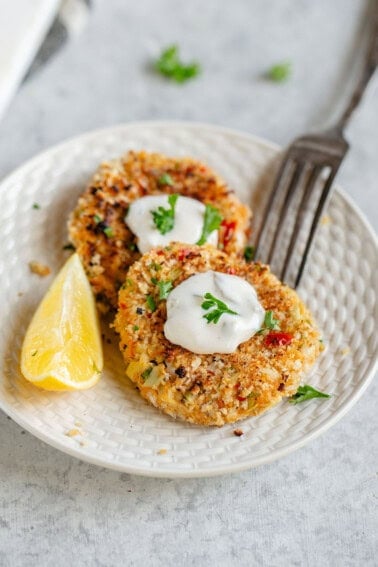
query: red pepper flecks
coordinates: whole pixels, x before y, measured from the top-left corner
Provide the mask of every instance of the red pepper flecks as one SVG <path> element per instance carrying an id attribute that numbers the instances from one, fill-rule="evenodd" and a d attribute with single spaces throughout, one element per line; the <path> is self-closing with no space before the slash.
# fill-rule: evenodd
<path id="1" fill-rule="evenodd" d="M 190 252 L 190 251 L 186 249 L 182 249 L 178 254 L 178 259 L 179 261 L 183 261 L 188 255 Z"/>
<path id="2" fill-rule="evenodd" d="M 236 222 L 234 221 L 229 221 L 223 220 L 221 224 L 222 231 L 222 235 L 221 239 L 223 243 L 224 246 L 227 246 L 234 234 L 236 226 Z"/>
<path id="3" fill-rule="evenodd" d="M 264 344 L 267 346 L 284 346 L 288 345 L 292 342 L 293 338 L 293 335 L 289 333 L 272 331 L 266 336 L 264 340 Z"/>

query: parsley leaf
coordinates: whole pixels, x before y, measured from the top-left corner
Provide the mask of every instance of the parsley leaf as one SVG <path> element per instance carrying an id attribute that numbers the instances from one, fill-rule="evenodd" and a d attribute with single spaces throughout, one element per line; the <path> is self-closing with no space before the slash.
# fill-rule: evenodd
<path id="1" fill-rule="evenodd" d="M 155 262 L 151 262 L 149 266 L 150 269 L 154 269 L 156 271 L 160 271 L 162 268 L 161 264 Z"/>
<path id="2" fill-rule="evenodd" d="M 108 238 L 110 238 L 114 236 L 114 233 L 112 227 L 108 226 L 106 226 L 103 230 L 103 231 Z"/>
<path id="3" fill-rule="evenodd" d="M 166 185 L 173 186 L 174 184 L 172 177 L 167 173 L 165 173 L 159 177 L 158 180 L 158 184 L 161 185 Z"/>
<path id="4" fill-rule="evenodd" d="M 222 217 L 217 209 L 211 205 L 207 203 L 205 210 L 204 218 L 204 222 L 200 239 L 195 243 L 198 245 L 203 245 L 207 240 L 207 239 L 213 231 L 218 229 L 222 221 Z"/>
<path id="5" fill-rule="evenodd" d="M 142 372 L 141 376 L 143 380 L 146 380 L 149 376 L 151 373 L 153 369 L 152 365 L 151 367 L 147 368 L 144 372 Z"/>
<path id="6" fill-rule="evenodd" d="M 172 282 L 168 280 L 166 281 L 160 281 L 156 278 L 154 276 L 151 280 L 152 283 L 158 287 L 159 293 L 159 300 L 162 300 L 167 299 L 168 296 L 173 287 L 173 286 Z"/>
<path id="7" fill-rule="evenodd" d="M 328 394 L 317 390 L 309 385 L 304 385 L 299 387 L 297 391 L 288 401 L 293 404 L 297 404 L 314 398 L 328 398 L 332 397 Z"/>
<path id="8" fill-rule="evenodd" d="M 274 312 L 270 310 L 266 311 L 263 325 L 266 329 L 273 330 L 279 330 L 280 328 L 279 320 L 274 317 Z"/>
<path id="9" fill-rule="evenodd" d="M 39 204 L 35 202 L 32 207 L 33 209 L 38 210 L 41 208 Z"/>
<path id="10" fill-rule="evenodd" d="M 102 220 L 102 219 L 99 215 L 95 214 L 93 217 L 94 221 L 96 225 L 100 223 Z"/>
<path id="11" fill-rule="evenodd" d="M 271 80 L 278 83 L 280 82 L 284 82 L 288 80 L 291 74 L 292 70 L 291 64 L 288 60 L 274 65 L 269 69 L 266 76 Z"/>
<path id="12" fill-rule="evenodd" d="M 146 302 L 150 310 L 153 312 L 156 310 L 156 304 L 155 300 L 152 295 L 148 295 L 146 298 Z"/>
<path id="13" fill-rule="evenodd" d="M 160 56 L 155 63 L 155 69 L 161 74 L 168 78 L 172 79 L 178 83 L 182 83 L 196 76 L 200 73 L 200 67 L 198 63 L 194 62 L 185 65 L 180 61 L 179 54 L 179 49 L 177 45 L 171 45 L 162 51 Z"/>
<path id="14" fill-rule="evenodd" d="M 250 262 L 254 260 L 255 252 L 255 247 L 253 246 L 246 246 L 244 252 L 244 260 L 245 258 L 246 262 Z"/>
<path id="15" fill-rule="evenodd" d="M 167 299 L 168 296 L 173 287 L 173 286 L 172 282 L 168 280 L 169 281 L 160 281 L 156 282 L 156 284 L 159 290 L 159 300 L 162 300 Z"/>
<path id="16" fill-rule="evenodd" d="M 169 208 L 165 208 L 160 205 L 157 210 L 151 212 L 153 219 L 154 224 L 161 234 L 163 235 L 172 230 L 174 226 L 174 220 L 175 208 L 177 200 L 179 196 L 178 194 L 173 194 L 168 196 L 168 202 L 170 206 Z"/>
<path id="17" fill-rule="evenodd" d="M 270 310 L 269 310 L 265 312 L 265 315 L 262 328 L 256 332 L 257 335 L 261 335 L 266 330 L 279 330 L 280 328 L 279 320 L 274 317 L 274 312 Z"/>
<path id="18" fill-rule="evenodd" d="M 204 300 L 201 305 L 202 309 L 207 310 L 213 309 L 206 314 L 202 316 L 207 320 L 207 324 L 212 323 L 217 324 L 221 316 L 225 313 L 236 315 L 238 315 L 238 313 L 232 310 L 223 302 L 212 295 L 211 293 L 207 292 L 204 296 Z"/>

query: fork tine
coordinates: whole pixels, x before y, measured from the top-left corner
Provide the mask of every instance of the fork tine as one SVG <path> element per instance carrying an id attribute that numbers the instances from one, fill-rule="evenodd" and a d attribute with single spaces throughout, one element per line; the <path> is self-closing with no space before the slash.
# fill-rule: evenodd
<path id="1" fill-rule="evenodd" d="M 325 182 L 318 204 L 317 208 L 315 212 L 313 220 L 307 240 L 305 249 L 302 257 L 297 276 L 295 282 L 295 288 L 299 285 L 303 272 L 310 249 L 311 245 L 317 226 L 320 216 L 322 213 L 334 179 L 339 168 L 340 163 L 331 168 L 328 178 Z"/>
<path id="2" fill-rule="evenodd" d="M 285 281 L 285 277 L 289 266 L 298 235 L 303 225 L 305 215 L 307 211 L 307 207 L 316 182 L 320 174 L 323 169 L 322 165 L 313 167 L 310 171 L 299 206 L 293 230 L 287 251 L 280 276 L 281 281 Z M 286 282 L 289 286 L 290 282 L 286 281 Z"/>
<path id="3" fill-rule="evenodd" d="M 276 195 L 279 195 L 280 190 L 284 183 L 289 172 L 290 166 L 292 166 L 294 162 L 289 158 L 289 153 L 287 152 L 284 156 L 280 165 L 280 167 L 277 173 L 275 183 L 271 192 L 268 199 L 259 227 L 257 234 L 255 245 L 255 258 L 257 258 L 261 249 L 261 243 L 265 241 L 263 237 L 266 231 L 268 224 L 268 219 L 273 209 L 273 205 Z"/>
<path id="4" fill-rule="evenodd" d="M 268 265 L 272 261 L 272 257 L 275 251 L 278 238 L 281 232 L 284 225 L 287 213 L 294 194 L 300 186 L 300 180 L 304 172 L 305 168 L 305 164 L 302 162 L 294 162 L 296 166 L 294 173 L 288 186 L 284 200 L 279 211 L 279 218 L 270 248 L 267 260 Z"/>

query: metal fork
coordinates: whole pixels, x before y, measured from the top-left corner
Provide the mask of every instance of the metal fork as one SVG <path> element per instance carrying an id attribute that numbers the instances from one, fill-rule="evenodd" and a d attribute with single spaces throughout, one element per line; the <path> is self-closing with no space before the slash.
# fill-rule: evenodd
<path id="1" fill-rule="evenodd" d="M 328 198 L 336 174 L 350 146 L 344 137 L 343 132 L 353 112 L 361 100 L 366 87 L 378 64 L 378 2 L 374 4 L 373 25 L 361 76 L 347 107 L 334 127 L 322 133 L 299 137 L 290 145 L 283 158 L 258 231 L 255 246 L 255 259 L 270 264 L 273 272 L 283 281 L 292 287 L 297 287 L 300 282 L 316 229 Z M 289 210 L 292 214 L 288 219 Z"/>

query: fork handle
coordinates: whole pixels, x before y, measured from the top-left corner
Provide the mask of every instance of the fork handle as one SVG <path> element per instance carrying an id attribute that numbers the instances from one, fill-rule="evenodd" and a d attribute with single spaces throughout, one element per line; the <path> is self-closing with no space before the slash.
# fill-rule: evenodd
<path id="1" fill-rule="evenodd" d="M 373 22 L 370 34 L 367 51 L 364 62 L 363 70 L 359 81 L 351 97 L 349 104 L 334 128 L 341 133 L 347 125 L 352 114 L 360 102 L 369 81 L 375 71 L 378 64 L 378 1 L 375 0 L 372 16 Z"/>

